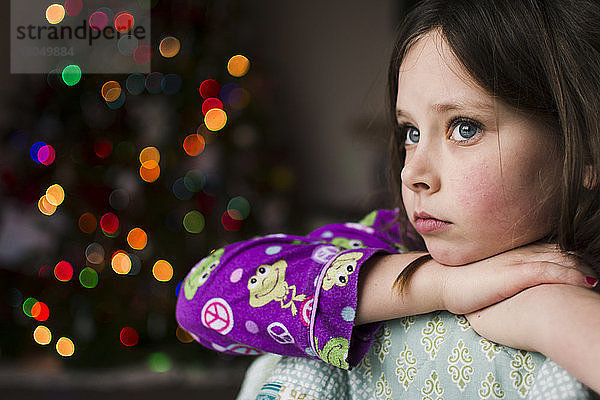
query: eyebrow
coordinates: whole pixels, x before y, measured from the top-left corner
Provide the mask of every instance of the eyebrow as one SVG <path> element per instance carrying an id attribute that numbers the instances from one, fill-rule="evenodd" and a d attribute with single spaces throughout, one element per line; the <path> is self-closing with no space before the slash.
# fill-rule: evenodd
<path id="1" fill-rule="evenodd" d="M 452 102 L 436 103 L 431 106 L 431 110 L 439 114 L 446 113 L 450 111 L 475 111 L 483 113 L 493 113 L 495 109 L 494 105 L 487 102 L 456 101 Z M 406 116 L 410 114 L 405 111 L 400 109 L 396 109 L 396 113 L 397 117 Z"/>

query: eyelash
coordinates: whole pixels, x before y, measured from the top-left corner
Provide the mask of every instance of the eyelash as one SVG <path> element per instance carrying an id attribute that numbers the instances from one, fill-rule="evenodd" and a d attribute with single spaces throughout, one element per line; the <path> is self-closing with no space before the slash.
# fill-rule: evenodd
<path id="1" fill-rule="evenodd" d="M 475 127 L 478 131 L 473 137 L 463 140 L 458 141 L 452 139 L 452 141 L 462 144 L 468 144 L 478 139 L 480 135 L 484 130 L 484 125 L 478 121 L 468 117 L 462 116 L 456 116 L 447 123 L 446 128 L 446 132 L 453 128 L 463 123 L 469 124 Z M 401 141 L 402 146 L 406 146 L 406 138 L 408 131 L 408 129 L 412 128 L 416 129 L 413 125 L 405 123 L 406 124 L 399 124 L 397 127 L 397 133 L 400 137 L 399 138 Z M 450 134 L 453 132 L 451 130 Z"/>

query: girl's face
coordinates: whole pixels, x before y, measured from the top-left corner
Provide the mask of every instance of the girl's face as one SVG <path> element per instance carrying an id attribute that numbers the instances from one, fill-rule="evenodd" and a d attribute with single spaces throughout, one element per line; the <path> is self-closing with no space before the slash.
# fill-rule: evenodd
<path id="1" fill-rule="evenodd" d="M 558 203 L 556 195 L 549 196 L 549 187 L 555 187 L 560 180 L 560 160 L 551 157 L 556 153 L 549 142 L 547 128 L 539 122 L 517 111 L 491 96 L 476 84 L 453 55 L 444 38 L 434 30 L 420 38 L 407 53 L 399 70 L 399 80 L 396 106 L 400 141 L 405 139 L 406 161 L 401 173 L 403 202 L 410 222 L 420 232 L 433 258 L 446 265 L 460 265 L 479 260 L 540 239 L 550 232 L 552 218 L 558 214 Z M 424 213 L 445 223 L 426 218 L 417 218 L 418 213 Z"/>

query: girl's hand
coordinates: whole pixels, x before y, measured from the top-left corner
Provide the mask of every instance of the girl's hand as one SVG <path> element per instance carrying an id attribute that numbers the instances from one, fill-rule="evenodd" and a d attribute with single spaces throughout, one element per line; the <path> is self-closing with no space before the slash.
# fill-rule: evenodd
<path id="1" fill-rule="evenodd" d="M 443 267 L 440 286 L 440 298 L 441 308 L 456 314 L 466 314 L 483 308 L 513 296 L 527 288 L 543 284 L 566 284 L 588 288 L 595 286 L 593 275 L 590 268 L 580 263 L 576 256 L 562 253 L 556 244 L 531 244 L 508 251 L 483 260 L 462 266 L 454 267 Z"/>
<path id="2" fill-rule="evenodd" d="M 571 285 L 549 284 L 529 288 L 516 295 L 489 307 L 465 315 L 477 333 L 489 340 L 508 346 L 525 350 L 540 352 L 560 365 L 589 387 L 600 394 L 600 371 L 597 367 L 597 362 L 600 357 L 600 293 Z"/>

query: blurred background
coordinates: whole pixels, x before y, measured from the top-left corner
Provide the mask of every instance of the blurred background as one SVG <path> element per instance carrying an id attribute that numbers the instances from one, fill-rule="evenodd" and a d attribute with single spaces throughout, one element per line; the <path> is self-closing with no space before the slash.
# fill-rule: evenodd
<path id="1" fill-rule="evenodd" d="M 0 130 L 0 393 L 2 398 L 33 399 L 157 398 L 182 395 L 205 399 L 234 399 L 251 358 L 223 356 L 200 346 L 178 327 L 173 314 L 179 285 L 191 267 L 213 249 L 257 235 L 280 232 L 303 234 L 325 223 L 357 220 L 374 208 L 391 206 L 385 178 L 387 137 L 385 91 L 387 67 L 395 26 L 412 1 L 331 1 L 135 0 L 151 14 L 150 73 L 71 75 L 57 69 L 44 74 L 10 74 L 10 57 L 0 60 Z M 1 51 L 11 55 L 9 12 L 3 12 Z M 67 19 L 80 1 L 47 1 L 65 8 Z M 30 12 L 45 14 L 43 7 Z"/>

